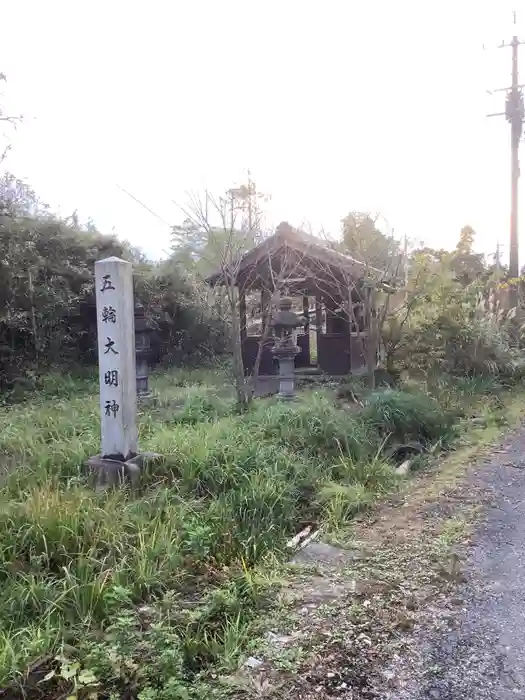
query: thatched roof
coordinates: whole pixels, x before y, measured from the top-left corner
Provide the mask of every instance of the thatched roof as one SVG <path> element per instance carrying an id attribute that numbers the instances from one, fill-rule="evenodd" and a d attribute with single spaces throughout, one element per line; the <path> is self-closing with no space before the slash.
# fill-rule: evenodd
<path id="1" fill-rule="evenodd" d="M 295 260 L 295 268 L 297 275 L 290 275 L 294 277 L 303 275 L 304 280 L 297 279 L 295 286 L 298 290 L 302 286 L 312 289 L 314 279 L 323 279 L 323 287 L 330 281 L 338 286 L 347 285 L 349 280 L 356 282 L 364 277 L 380 275 L 380 271 L 370 267 L 364 263 L 333 249 L 328 242 L 299 230 L 293 228 L 284 221 L 276 228 L 276 233 L 245 254 L 236 266 L 236 283 L 245 290 L 253 289 L 263 286 L 261 280 L 268 279 L 270 263 L 273 271 L 278 269 L 283 260 Z M 222 271 L 218 271 L 208 277 L 206 281 L 211 285 L 223 284 Z"/>

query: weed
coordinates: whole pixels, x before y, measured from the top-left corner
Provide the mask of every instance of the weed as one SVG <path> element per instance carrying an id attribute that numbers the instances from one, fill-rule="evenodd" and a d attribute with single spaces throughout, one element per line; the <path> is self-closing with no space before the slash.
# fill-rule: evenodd
<path id="1" fill-rule="evenodd" d="M 435 550 L 439 553 L 444 552 L 448 552 L 452 546 L 463 539 L 470 526 L 469 520 L 465 517 L 454 516 L 444 521 L 441 526 L 441 531 L 439 536 L 434 543 Z"/>
<path id="2" fill-rule="evenodd" d="M 339 454 L 341 450 L 355 459 L 365 458 L 374 452 L 377 435 L 372 435 L 370 428 L 360 415 L 336 408 L 330 395 L 314 392 L 304 394 L 301 401 L 293 405 L 271 402 L 264 403 L 255 409 L 251 415 L 250 426 L 261 439 L 271 440 L 296 450 L 307 450 L 324 457 L 331 454 Z"/>
<path id="3" fill-rule="evenodd" d="M 99 442 L 98 402 L 84 380 L 78 384 L 50 379 L 45 394 L 0 411 L 0 469 L 0 586 L 0 686 L 15 682 L 33 660 L 49 654 L 53 673 L 45 683 L 67 682 L 68 694 L 91 692 L 87 679 L 105 696 L 128 692 L 150 700 L 211 696 L 210 675 L 234 672 L 250 644 L 258 619 L 275 598 L 274 569 L 286 556 L 286 541 L 304 524 L 316 523 L 333 533 L 341 532 L 355 515 L 371 505 L 377 498 L 395 490 L 400 480 L 386 457 L 385 443 L 424 441 L 428 446 L 453 437 L 453 412 L 422 391 L 377 391 L 363 395 L 365 407 L 336 405 L 330 392 L 304 391 L 292 405 L 271 399 L 258 401 L 243 415 L 234 414 L 230 397 L 216 394 L 221 377 L 210 370 L 199 374 L 184 372 L 161 377 L 154 402 L 141 406 L 139 416 L 141 447 L 166 455 L 153 473 L 145 473 L 141 493 L 118 491 L 97 494 L 89 489 L 81 467 L 87 456 L 97 453 Z M 281 658 L 283 667 L 294 667 L 294 652 Z M 461 403 L 449 386 L 449 405 Z M 475 387 L 460 389 L 475 396 Z"/>
<path id="4" fill-rule="evenodd" d="M 363 412 L 363 418 L 368 421 L 381 433 L 388 436 L 390 441 L 396 443 L 407 443 L 411 441 L 420 441 L 425 444 L 439 439 L 443 441 L 450 440 L 454 436 L 453 426 L 455 417 L 453 413 L 444 409 L 434 398 L 421 392 L 409 393 L 397 390 L 387 390 L 372 393 Z"/>

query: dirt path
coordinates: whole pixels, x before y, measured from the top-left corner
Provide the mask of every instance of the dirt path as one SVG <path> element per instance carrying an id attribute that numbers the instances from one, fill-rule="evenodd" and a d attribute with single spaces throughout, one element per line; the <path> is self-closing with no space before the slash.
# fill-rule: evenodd
<path id="1" fill-rule="evenodd" d="M 440 601 L 424 615 L 422 623 L 412 636 L 409 652 L 392 665 L 388 675 L 395 679 L 394 688 L 383 693 L 383 700 L 506 700 L 525 697 L 525 427 L 522 427 L 485 461 L 474 469 L 469 479 L 471 490 L 484 494 L 487 507 L 483 520 L 472 535 L 469 546 L 459 552 L 466 580 L 446 599 Z"/>

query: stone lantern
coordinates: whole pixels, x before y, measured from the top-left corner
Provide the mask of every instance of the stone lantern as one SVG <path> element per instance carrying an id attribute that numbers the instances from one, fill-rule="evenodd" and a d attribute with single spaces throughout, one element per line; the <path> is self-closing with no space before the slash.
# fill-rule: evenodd
<path id="1" fill-rule="evenodd" d="M 138 302 L 135 306 L 135 336 L 136 370 L 137 396 L 138 400 L 148 398 L 151 394 L 149 388 L 149 359 L 151 346 L 150 335 L 152 330 L 146 319 L 143 305 Z"/>
<path id="2" fill-rule="evenodd" d="M 275 344 L 272 351 L 279 363 L 279 397 L 286 400 L 294 399 L 294 365 L 296 355 L 301 351 L 297 344 L 297 328 L 303 325 L 303 321 L 291 310 L 292 306 L 292 299 L 288 297 L 283 297 L 280 301 L 280 308 L 271 323 L 275 333 Z"/>

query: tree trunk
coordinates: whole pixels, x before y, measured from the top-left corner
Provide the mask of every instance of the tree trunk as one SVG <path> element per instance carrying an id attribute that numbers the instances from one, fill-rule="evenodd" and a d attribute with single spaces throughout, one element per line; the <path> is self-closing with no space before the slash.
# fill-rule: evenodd
<path id="1" fill-rule="evenodd" d="M 321 343 L 320 338 L 322 331 L 322 312 L 321 301 L 318 293 L 315 298 L 315 307 L 316 341 L 316 363 L 317 367 L 320 367 L 320 347 Z"/>
<path id="2" fill-rule="evenodd" d="M 348 341 L 349 345 L 348 345 L 350 356 L 350 373 L 352 373 L 352 325 L 355 325 L 356 329 L 356 336 L 358 339 L 362 356 L 366 364 L 367 347 L 365 344 L 363 334 L 360 329 L 359 322 L 355 315 L 352 295 L 353 287 L 349 285 L 347 289 L 348 295 L 348 320 L 349 326 Z"/>
<path id="3" fill-rule="evenodd" d="M 234 284 L 230 284 L 229 294 L 232 328 L 232 343 L 233 365 L 234 381 L 237 399 L 237 403 L 240 410 L 246 410 L 248 403 L 248 398 L 244 374 L 244 368 L 242 354 L 240 319 L 238 311 L 237 294 L 237 290 Z"/>
<path id="4" fill-rule="evenodd" d="M 377 315 L 375 307 L 375 295 L 374 290 L 370 289 L 366 297 L 368 325 L 368 337 L 366 347 L 366 372 L 368 385 L 372 390 L 375 386 L 375 373 L 377 361 L 378 333 Z"/>
<path id="5" fill-rule="evenodd" d="M 258 347 L 252 377 L 252 384 L 250 398 L 254 397 L 259 381 L 259 371 L 264 347 L 269 336 L 270 327 L 272 316 L 272 295 L 268 296 L 265 289 L 261 296 L 261 319 L 262 321 L 261 336 Z"/>
<path id="6" fill-rule="evenodd" d="M 31 269 L 30 268 L 28 272 L 29 292 L 31 307 L 31 321 L 35 356 L 37 363 L 39 360 L 39 352 L 40 346 L 37 328 L 36 316 L 35 295 L 34 289 L 33 280 Z"/>

